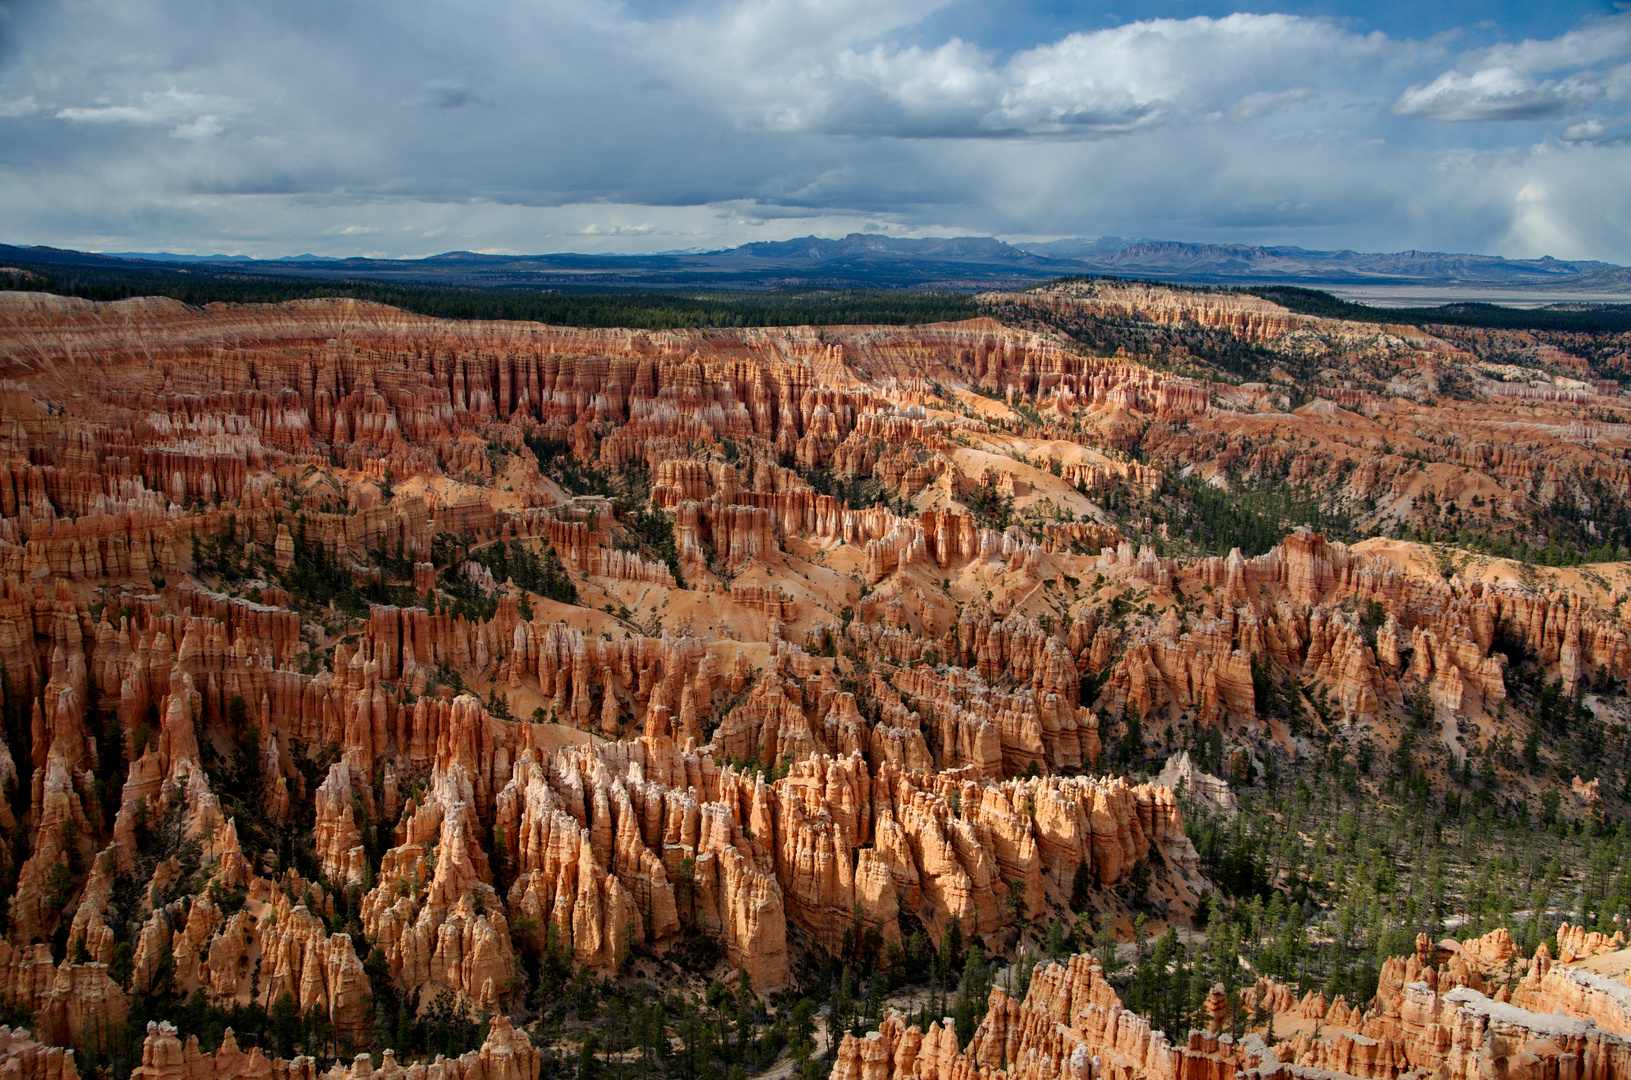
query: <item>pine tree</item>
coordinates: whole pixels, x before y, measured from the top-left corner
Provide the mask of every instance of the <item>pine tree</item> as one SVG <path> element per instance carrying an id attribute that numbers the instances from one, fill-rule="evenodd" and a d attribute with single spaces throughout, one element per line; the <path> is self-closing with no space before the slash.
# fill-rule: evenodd
<path id="1" fill-rule="evenodd" d="M 1079 913 L 1086 909 L 1091 900 L 1091 892 L 1094 883 L 1093 876 L 1086 860 L 1080 862 L 1073 879 L 1071 905 L 1072 910 Z"/>

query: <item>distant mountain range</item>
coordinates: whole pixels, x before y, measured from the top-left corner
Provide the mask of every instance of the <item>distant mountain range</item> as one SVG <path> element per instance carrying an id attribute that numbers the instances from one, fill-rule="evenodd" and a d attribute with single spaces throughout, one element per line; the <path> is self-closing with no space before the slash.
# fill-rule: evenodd
<path id="1" fill-rule="evenodd" d="M 1501 257 L 1411 250 L 1391 253 L 1366 253 L 1351 251 L 1313 251 L 1297 247 L 1196 244 L 1160 241 L 1123 242 L 1113 237 L 1091 241 L 1071 240 L 1017 245 L 1020 249 L 1057 259 L 1075 261 L 1100 273 L 1200 281 L 1237 281 L 1245 283 L 1496 285 L 1527 287 L 1567 283 L 1572 289 L 1597 278 L 1617 279 L 1613 285 L 1625 285 L 1625 267 L 1597 261 L 1567 261 L 1550 258 L 1514 260 Z"/>
<path id="2" fill-rule="evenodd" d="M 577 289 L 621 286 L 641 288 L 922 287 L 973 289 L 1024 285 L 1064 275 L 1091 274 L 1209 284 L 1412 285 L 1622 291 L 1631 286 L 1631 269 L 1602 262 L 1552 259 L 1515 260 L 1494 256 L 1416 251 L 1369 253 L 1223 244 L 1200 244 L 1101 237 L 1013 245 L 991 237 L 903 239 L 871 234 L 854 234 L 838 239 L 814 237 L 755 243 L 714 251 L 627 255 L 552 254 L 511 256 L 456 251 L 420 259 L 337 258 L 306 255 L 264 260 L 235 256 L 185 256 L 162 253 L 98 254 L 43 247 L 0 246 L 0 262 L 317 278 L 368 279 L 472 286 Z"/>
<path id="3" fill-rule="evenodd" d="M 192 263 L 233 262 L 256 261 L 245 256 L 236 256 L 223 254 L 205 255 L 181 255 L 169 253 L 111 252 L 104 254 L 112 258 L 154 262 Z M 337 257 L 308 254 L 285 256 L 263 261 L 276 263 L 289 262 L 311 262 L 338 261 Z"/>

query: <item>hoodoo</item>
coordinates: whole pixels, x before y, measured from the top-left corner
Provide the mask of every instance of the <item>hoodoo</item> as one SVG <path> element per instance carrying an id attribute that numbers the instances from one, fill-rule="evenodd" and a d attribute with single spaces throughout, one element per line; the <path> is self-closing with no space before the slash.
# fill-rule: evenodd
<path id="1" fill-rule="evenodd" d="M 799 1080 L 1631 1079 L 1626 792 L 1631 429 L 1612 390 L 1624 342 L 1340 322 L 1249 296 L 1100 281 L 981 296 L 982 318 L 923 325 L 648 331 L 437 319 L 350 299 L 205 306 L 0 292 L 0 870 L 8 887 L 0 955 L 0 1072 L 12 1077 L 485 1079 L 711 1077 L 781 1068 Z M 1515 396 L 1493 357 L 1545 344 L 1593 389 Z"/>

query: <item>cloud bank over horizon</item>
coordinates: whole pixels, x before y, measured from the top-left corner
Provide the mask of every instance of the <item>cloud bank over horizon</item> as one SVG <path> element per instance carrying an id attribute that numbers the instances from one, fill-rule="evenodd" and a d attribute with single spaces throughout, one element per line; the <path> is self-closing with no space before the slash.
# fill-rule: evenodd
<path id="1" fill-rule="evenodd" d="M 1479 21 L 1450 3 L 1436 24 L 1380 4 L 1286 4 L 1253 12 L 1171 0 L 1121 18 L 1090 5 L 1018 4 L 1005 32 L 989 5 L 938 0 L 712 0 L 672 4 L 550 0 L 164 3 L 159 0 L 0 1 L 0 196 L 8 210 L 4 240 L 109 251 L 414 256 L 460 248 L 514 253 L 702 249 L 812 234 L 993 235 L 1014 239 L 1114 235 L 1382 250 L 1412 248 L 1631 262 L 1631 12 L 1617 4 L 1559 4 L 1541 21 Z"/>

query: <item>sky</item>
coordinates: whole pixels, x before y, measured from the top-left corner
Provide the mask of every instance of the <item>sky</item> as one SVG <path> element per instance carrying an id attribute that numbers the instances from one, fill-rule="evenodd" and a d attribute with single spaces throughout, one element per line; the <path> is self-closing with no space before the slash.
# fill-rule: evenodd
<path id="1" fill-rule="evenodd" d="M 508 253 L 688 251 L 814 234 L 993 235 L 1014 241 L 1097 235 L 1383 251 L 1414 249 L 1631 262 L 1631 5 L 1603 0 L 1282 0 L 1278 3 L 887 0 L 0 0 L 0 241 L 102 251 L 412 257 L 459 249 Z"/>

